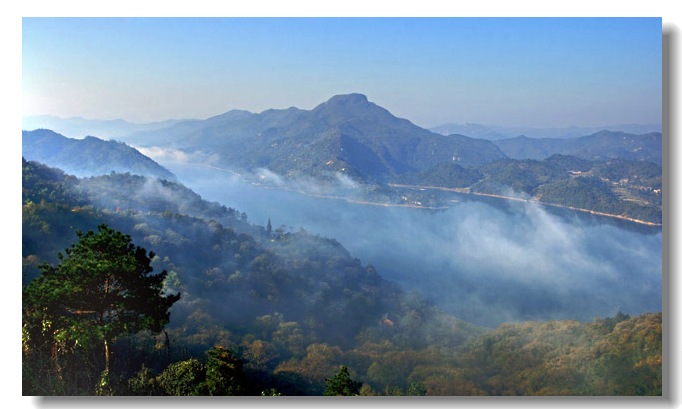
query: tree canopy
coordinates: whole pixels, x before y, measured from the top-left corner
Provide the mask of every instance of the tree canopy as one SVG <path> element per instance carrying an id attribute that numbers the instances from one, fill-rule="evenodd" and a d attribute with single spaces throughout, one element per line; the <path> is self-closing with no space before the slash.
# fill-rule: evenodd
<path id="1" fill-rule="evenodd" d="M 327 396 L 357 396 L 363 383 L 353 380 L 351 377 L 346 366 L 341 366 L 337 374 L 335 374 L 332 378 L 326 379 L 326 385 L 324 395 Z"/>
<path id="2" fill-rule="evenodd" d="M 150 181 L 138 176 L 118 174 L 95 178 L 77 179 L 24 160 L 22 225 L 24 294 L 23 303 L 23 394 L 36 396 L 109 394 L 116 395 L 245 395 L 266 396 L 323 395 L 327 386 L 337 394 L 422 396 L 505 395 L 663 395 L 662 314 L 619 315 L 590 322 L 557 321 L 505 324 L 494 330 L 468 323 L 448 314 L 416 293 L 406 293 L 372 267 L 364 265 L 335 240 L 283 227 L 267 234 L 267 226 L 250 225 L 245 214 L 201 200 L 190 190 L 168 182 Z M 109 283 L 109 310 L 99 310 L 89 301 L 102 299 L 105 278 Z M 138 251 L 127 235 L 97 226 L 103 224 L 132 235 L 133 242 L 153 247 L 158 255 Z M 139 281 L 136 274 L 109 273 L 124 266 L 141 267 Z M 151 312 L 137 290 L 150 284 Z M 105 345 L 110 346 L 111 368 L 105 373 Z M 176 302 L 161 290 L 169 293 L 182 292 L 182 300 Z M 103 327 L 96 319 L 98 310 L 107 318 Z M 93 232 L 78 234 L 79 242 L 72 246 L 76 230 Z M 151 259 L 155 270 L 165 272 L 152 276 Z M 352 382 L 362 383 L 358 391 Z"/>
<path id="3" fill-rule="evenodd" d="M 40 339 L 43 343 L 60 345 L 65 351 L 75 348 L 94 348 L 98 344 L 103 347 L 104 375 L 109 373 L 109 345 L 117 336 L 138 332 L 142 330 L 161 331 L 169 320 L 169 308 L 180 298 L 180 294 L 163 294 L 163 283 L 167 273 L 153 274 L 151 262 L 155 254 L 133 244 L 129 236 L 101 224 L 97 231 L 77 232 L 78 242 L 58 255 L 59 263 L 55 266 L 44 263 L 40 268 L 43 274 L 26 286 L 23 293 L 24 334 L 24 349 L 30 349 Z"/>

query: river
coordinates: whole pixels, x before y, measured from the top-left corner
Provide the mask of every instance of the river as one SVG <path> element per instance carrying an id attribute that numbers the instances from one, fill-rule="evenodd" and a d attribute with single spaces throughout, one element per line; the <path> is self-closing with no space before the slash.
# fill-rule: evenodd
<path id="1" fill-rule="evenodd" d="M 397 282 L 407 291 L 415 291 L 447 312 L 474 323 L 494 327 L 503 322 L 556 319 L 590 320 L 613 315 L 620 311 L 631 315 L 662 310 L 662 233 L 660 227 L 639 226 L 633 223 L 535 204 L 453 194 L 452 206 L 443 210 L 433 210 L 360 204 L 344 200 L 312 196 L 289 190 L 268 188 L 246 182 L 233 173 L 203 165 L 161 162 L 183 182 L 207 200 L 218 202 L 246 213 L 253 223 L 265 225 L 270 218 L 274 229 L 281 227 L 290 230 L 303 229 L 322 236 L 335 238 L 365 265 L 371 264 L 386 278 Z"/>

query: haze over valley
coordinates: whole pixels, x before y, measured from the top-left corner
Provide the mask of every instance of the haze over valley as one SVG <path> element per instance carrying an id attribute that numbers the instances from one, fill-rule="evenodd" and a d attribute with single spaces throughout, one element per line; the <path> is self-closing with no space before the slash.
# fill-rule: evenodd
<path id="1" fill-rule="evenodd" d="M 664 395 L 663 331 L 666 272 L 663 256 L 668 188 L 663 182 L 666 163 L 660 101 L 660 19 L 515 19 L 28 19 L 24 19 L 24 112 L 22 136 L 22 386 L 24 395 L 257 395 L 453 396 L 458 395 Z"/>
<path id="2" fill-rule="evenodd" d="M 64 199 L 49 193 L 49 202 L 67 200 L 65 210 L 89 216 L 59 216 L 59 208 L 45 207 L 45 192 L 24 200 L 24 283 L 37 277 L 39 260 L 54 260 L 52 254 L 67 245 L 76 225 L 92 226 L 99 217 L 134 234 L 135 240 L 155 247 L 165 261 L 159 265 L 173 273 L 167 289 L 182 295 L 168 330 L 194 325 L 195 299 L 208 307 L 215 324 L 241 332 L 268 316 L 309 322 L 314 339 L 351 348 L 348 338 L 375 322 L 404 322 L 410 314 L 422 315 L 423 325 L 411 329 L 413 338 L 430 339 L 440 317 L 454 320 L 447 338 L 459 348 L 466 340 L 504 324 L 534 321 L 571 320 L 584 323 L 616 316 L 637 316 L 662 310 L 662 204 L 661 133 L 636 135 L 607 131 L 572 139 L 538 140 L 543 159 L 513 159 L 493 142 L 461 135 L 438 135 L 395 117 L 360 94 L 338 95 L 311 111 L 292 109 L 255 114 L 233 111 L 205 121 L 180 122 L 159 130 L 135 133 L 121 139 L 135 141 L 139 146 L 96 138 L 72 139 L 46 129 L 23 131 L 23 157 L 63 169 L 83 179 L 63 182 Z M 312 294 L 329 280 L 353 283 L 343 294 L 360 294 L 322 303 Z M 193 255 L 204 252 L 194 248 L 217 240 L 205 236 L 225 228 L 233 250 L 223 250 L 227 244 L 212 244 L 215 255 L 204 255 L 209 264 L 200 268 Z M 305 389 L 277 378 L 249 382 L 273 386 L 289 394 L 319 394 L 321 389 Z M 344 270 L 299 262 L 299 257 L 346 258 Z M 211 306 L 221 292 L 241 304 L 239 317 L 226 304 L 218 314 Z M 420 308 L 434 308 L 436 312 L 405 309 L 403 298 L 418 297 Z M 295 308 L 286 307 L 295 288 L 307 302 Z M 45 247 L 32 231 L 61 235 Z M 178 334 L 175 339 L 189 349 L 202 347 Z M 249 239 L 263 250 L 244 253 Z M 341 318 L 347 324 L 331 328 L 323 323 Z M 176 217 L 186 218 L 194 227 L 177 226 Z M 291 274 L 284 282 L 277 276 L 282 267 Z M 24 162 L 24 169 L 33 169 L 39 162 Z"/>
<path id="3" fill-rule="evenodd" d="M 526 145 L 536 142 L 544 151 L 533 159 L 514 159 L 496 145 L 500 144 L 510 153 L 512 140 L 490 141 L 459 135 L 439 135 L 426 131 L 374 104 L 361 94 L 337 95 L 312 110 L 270 110 L 257 114 L 236 110 L 202 121 L 180 122 L 158 130 L 136 132 L 121 138 L 137 144 L 139 151 L 156 160 L 168 173 L 131 167 L 129 172 L 179 181 L 206 199 L 243 211 L 260 226 L 270 221 L 285 231 L 304 230 L 337 240 L 361 261 L 377 267 L 381 274 L 456 316 L 476 324 L 494 327 L 504 322 L 556 319 L 575 319 L 585 321 L 621 312 L 637 314 L 661 309 L 661 230 L 654 226 L 661 221 L 661 134 L 649 133 L 638 135 L 607 131 L 581 137 L 555 140 L 523 138 Z M 24 157 L 73 171 L 57 153 L 80 142 L 45 130 L 24 132 Z M 108 160 L 89 165 L 94 175 L 122 171 L 112 165 L 118 159 L 108 153 Z M 70 154 L 73 163 L 86 168 L 88 163 Z M 128 144 L 111 142 L 112 151 Z M 551 196 L 555 207 L 542 204 Z M 80 143 L 98 139 L 90 136 Z"/>

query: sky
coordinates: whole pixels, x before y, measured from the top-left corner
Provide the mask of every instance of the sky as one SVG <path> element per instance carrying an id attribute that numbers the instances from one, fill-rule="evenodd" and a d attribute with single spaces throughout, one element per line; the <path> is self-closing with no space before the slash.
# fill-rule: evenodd
<path id="1" fill-rule="evenodd" d="M 365 94 L 371 101 L 424 128 L 450 123 L 479 123 L 487 125 L 549 127 L 662 123 L 662 18 L 364 18 L 79 18 L 23 17 L 22 22 L 22 114 L 145 122 L 189 118 L 203 119 L 238 108 L 258 113 L 266 109 L 296 107 L 310 110 L 334 95 L 355 92 Z"/>

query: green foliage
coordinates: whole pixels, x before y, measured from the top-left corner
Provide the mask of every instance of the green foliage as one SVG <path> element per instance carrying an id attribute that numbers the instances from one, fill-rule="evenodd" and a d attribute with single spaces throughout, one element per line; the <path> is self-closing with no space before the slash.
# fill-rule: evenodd
<path id="1" fill-rule="evenodd" d="M 159 394 L 157 380 L 151 369 L 143 365 L 140 370 L 128 379 L 128 389 L 131 395 L 142 396 L 151 396 Z"/>
<path id="2" fill-rule="evenodd" d="M 657 197 L 650 201 L 644 199 L 634 202 L 632 198 L 641 197 L 641 194 L 627 196 L 627 200 L 622 199 L 612 190 L 610 182 L 594 177 L 576 177 L 541 186 L 535 191 L 541 201 L 616 215 L 658 223 L 662 221 L 660 204 L 655 203 L 661 199 Z"/>
<path id="3" fill-rule="evenodd" d="M 94 229 L 99 222 L 91 217 L 93 210 L 89 203 L 73 191 L 73 185 L 78 182 L 74 177 L 66 175 L 61 170 L 49 168 L 36 162 L 29 162 L 22 158 L 22 256 L 26 260 L 39 260 L 53 263 L 58 261 L 57 254 L 70 244 L 76 236 L 74 226 L 81 227 L 85 230 Z M 24 273 L 22 281 L 24 285 L 39 275 L 38 263 L 24 263 Z"/>
<path id="4" fill-rule="evenodd" d="M 397 183 L 411 184 L 425 186 L 437 186 L 451 188 L 461 188 L 470 186 L 479 180 L 484 176 L 478 170 L 466 168 L 452 162 L 442 162 L 425 171 L 417 173 L 407 173 L 399 176 L 396 180 Z"/>
<path id="5" fill-rule="evenodd" d="M 538 189 L 537 193 L 542 201 L 550 203 L 555 203 L 578 208 L 587 209 L 608 213 L 617 212 L 619 204 L 616 195 L 612 193 L 607 183 L 597 178 L 591 177 L 580 177 L 576 178 L 565 179 L 559 182 L 545 185 Z"/>
<path id="6" fill-rule="evenodd" d="M 498 194 L 506 194 L 510 188 L 517 193 L 521 193 L 532 196 L 534 190 L 541 185 L 563 179 L 569 176 L 568 172 L 546 161 L 524 160 L 516 160 L 504 159 L 488 165 L 481 170 L 485 177 L 472 186 L 472 190 L 479 192 Z"/>
<path id="7" fill-rule="evenodd" d="M 130 237 L 101 224 L 96 232 L 78 233 L 79 242 L 59 255 L 60 262 L 58 266 L 42 265 L 42 277 L 27 286 L 25 300 L 29 309 L 47 308 L 49 314 L 59 315 L 59 319 L 70 324 L 70 328 L 62 328 L 67 332 L 74 332 L 71 336 L 76 342 L 79 337 L 89 333 L 103 339 L 112 339 L 119 335 L 148 329 L 158 333 L 169 320 L 169 309 L 179 298 L 179 294 L 166 296 L 162 292 L 166 272 L 154 275 L 151 265 L 152 252 L 148 257 L 145 248 L 133 245 Z"/>
<path id="8" fill-rule="evenodd" d="M 622 159 L 598 160 L 593 161 L 565 155 L 555 154 L 542 160 L 522 159 L 503 159 L 474 168 L 465 168 L 455 163 L 447 162 L 438 163 L 426 171 L 405 173 L 392 180 L 397 183 L 411 185 L 412 190 L 394 187 L 390 193 L 381 197 L 391 197 L 394 202 L 407 202 L 434 207 L 445 206 L 452 196 L 443 194 L 452 188 L 461 193 L 471 193 L 514 197 L 519 196 L 561 206 L 604 213 L 654 223 L 662 223 L 662 168 L 655 163 Z"/>
<path id="9" fill-rule="evenodd" d="M 662 314 L 646 314 L 638 317 L 618 320 L 613 329 L 599 344 L 598 349 L 600 356 L 597 361 L 596 373 L 606 382 L 600 385 L 604 394 L 613 395 L 651 395 L 658 396 L 662 395 Z M 612 323 L 607 321 L 603 325 L 608 329 Z"/>
<path id="10" fill-rule="evenodd" d="M 505 324 L 496 330 L 474 340 L 462 351 L 459 366 L 468 369 L 464 381 L 473 381 L 477 388 L 489 395 L 661 395 L 662 330 L 660 313 L 628 318 L 623 313 L 606 320 L 597 320 L 593 323 L 583 324 L 572 321 L 553 321 L 542 323 Z"/>
<path id="11" fill-rule="evenodd" d="M 662 187 L 662 171 L 661 166 L 650 162 L 634 161 L 630 161 L 622 159 L 614 159 L 604 162 L 597 162 L 594 167 L 594 171 L 595 175 L 615 182 L 623 181 L 625 183 L 631 183 L 636 185 L 645 186 L 656 189 Z"/>
<path id="12" fill-rule="evenodd" d="M 301 394 L 322 395 L 324 391 L 325 384 L 325 380 L 332 375 L 338 366 L 342 359 L 343 352 L 341 348 L 337 346 L 331 346 L 327 344 L 310 344 L 306 349 L 306 355 L 300 358 L 292 358 L 279 364 L 274 372 L 275 376 L 282 381 L 283 385 L 289 386 L 287 389 L 283 389 L 287 395 Z"/>
<path id="13" fill-rule="evenodd" d="M 242 368 L 242 362 L 231 354 L 229 351 L 219 346 L 217 346 L 207 351 L 206 376 L 205 384 L 207 393 L 212 396 L 239 395 L 242 390 L 243 377 Z"/>
<path id="14" fill-rule="evenodd" d="M 351 377 L 346 366 L 341 366 L 338 372 L 331 378 L 325 380 L 325 387 L 324 396 L 357 396 L 363 383 L 353 380 Z"/>
<path id="15" fill-rule="evenodd" d="M 612 317 L 608 317 L 599 322 L 607 332 L 613 331 L 616 325 L 621 322 L 631 318 L 628 314 L 624 314 L 621 310 L 616 315 Z"/>
<path id="16" fill-rule="evenodd" d="M 136 395 L 203 396 L 215 396 L 238 395 L 243 393 L 247 387 L 242 369 L 243 362 L 226 349 L 218 346 L 205 351 L 206 359 L 205 363 L 194 357 L 185 360 L 172 363 L 165 368 L 158 376 L 154 376 L 151 370 L 144 367 L 128 380 L 128 386 L 131 394 Z"/>
<path id="17" fill-rule="evenodd" d="M 422 382 L 412 382 L 409 386 L 407 391 L 407 395 L 410 396 L 426 396 L 427 392 L 426 385 Z"/>
<path id="18" fill-rule="evenodd" d="M 236 211 L 190 200 L 182 205 L 173 201 L 194 197 L 173 183 L 147 184 L 146 179 L 124 174 L 76 181 L 27 161 L 24 171 L 31 183 L 25 187 L 23 237 L 30 251 L 23 255 L 24 268 L 44 271 L 42 277 L 24 288 L 22 375 L 25 395 L 92 395 L 99 384 L 101 393 L 144 395 L 183 395 L 260 394 L 324 395 L 328 380 L 346 377 L 338 371 L 341 364 L 360 386 L 353 394 L 372 395 L 570 395 L 661 394 L 661 314 L 632 317 L 623 314 L 586 324 L 572 321 L 510 324 L 493 331 L 474 326 L 446 314 L 414 294 L 407 294 L 353 257 L 338 242 L 302 231 L 294 232 L 252 226 Z M 173 295 L 151 308 L 134 295 L 139 292 L 109 293 L 104 303 L 123 310 L 106 310 L 101 328 L 96 319 L 98 308 L 85 302 L 104 297 L 93 288 L 107 288 L 97 277 L 115 277 L 107 273 L 137 266 L 146 271 L 153 266 L 170 274 L 156 274 L 150 294 L 182 291 L 182 299 L 172 302 Z M 71 247 L 50 266 L 50 249 L 74 236 L 85 242 Z M 105 223 L 120 231 L 131 231 L 130 238 L 110 228 L 76 236 L 75 229 Z M 112 356 L 112 367 L 101 385 L 106 337 Z M 101 246 L 113 250 L 122 258 L 95 258 Z M 157 253 L 144 254 L 132 242 L 152 244 Z M 576 165 L 570 157 L 551 159 L 566 169 Z M 144 186 L 153 186 L 152 195 L 125 195 Z M 126 275 L 109 283 L 149 283 Z M 166 337 L 134 330 L 165 328 Z M 119 210 L 101 204 L 107 196 L 117 201 Z M 172 317 L 161 313 L 163 302 L 174 307 Z M 142 319 L 137 312 L 152 308 L 152 316 Z"/>
<path id="19" fill-rule="evenodd" d="M 554 155 L 541 161 L 535 160 L 501 160 L 483 167 L 480 171 L 486 176 L 471 186 L 473 192 L 507 196 L 511 194 L 510 190 L 527 198 L 532 198 L 548 203 L 620 216 L 656 223 L 662 223 L 662 196 L 661 191 L 662 169 L 658 164 L 647 162 L 636 162 L 619 159 L 605 161 L 589 161 L 563 155 Z"/>
<path id="20" fill-rule="evenodd" d="M 168 323 L 170 307 L 179 299 L 180 295 L 164 295 L 162 291 L 166 272 L 154 275 L 151 260 L 154 254 L 132 244 L 130 237 L 103 224 L 98 227 L 98 232 L 78 233 L 79 241 L 58 255 L 60 262 L 56 267 L 43 263 L 41 276 L 29 283 L 23 290 L 23 319 L 24 349 L 27 359 L 35 351 L 58 347 L 64 354 L 75 349 L 97 350 L 99 345 L 103 345 L 104 376 L 100 376 L 98 390 L 105 390 L 109 381 L 109 349 L 113 341 L 119 336 L 144 330 L 159 331 Z"/>
<path id="21" fill-rule="evenodd" d="M 206 366 L 196 358 L 191 358 L 184 361 L 176 362 L 171 364 L 156 378 L 156 382 L 162 394 L 172 396 L 197 396 L 206 394 Z"/>

